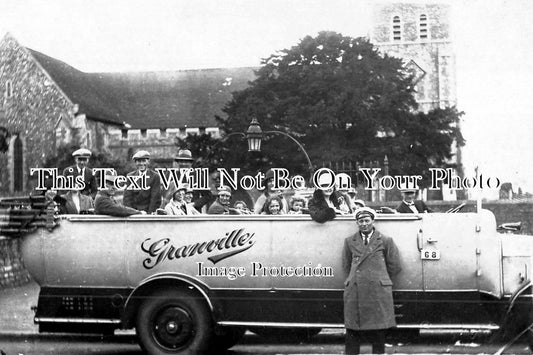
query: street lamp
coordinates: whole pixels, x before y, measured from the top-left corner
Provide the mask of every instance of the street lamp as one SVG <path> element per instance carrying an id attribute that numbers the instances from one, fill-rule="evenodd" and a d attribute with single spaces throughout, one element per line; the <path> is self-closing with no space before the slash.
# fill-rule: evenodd
<path id="1" fill-rule="evenodd" d="M 293 137 L 287 133 L 280 131 L 262 131 L 258 121 L 254 116 L 246 133 L 246 137 L 248 142 L 249 151 L 254 151 L 259 152 L 261 149 L 261 141 L 264 135 L 273 134 L 279 134 L 287 137 L 297 144 L 299 148 L 305 156 L 307 161 L 310 177 L 312 177 L 314 170 L 313 165 L 310 159 L 308 154 L 301 143 Z"/>
<path id="2" fill-rule="evenodd" d="M 254 117 L 251 122 L 246 133 L 246 137 L 248 141 L 248 149 L 249 151 L 258 152 L 261 150 L 261 142 L 263 135 L 262 129 L 261 128 L 256 118 Z"/>
<path id="3" fill-rule="evenodd" d="M 299 148 L 305 156 L 307 161 L 310 177 L 312 177 L 314 170 L 313 165 L 310 159 L 308 154 L 301 143 L 293 137 L 287 133 L 280 131 L 262 131 L 258 121 L 255 117 L 253 117 L 247 130 L 246 133 L 240 132 L 234 132 L 229 134 L 225 136 L 218 142 L 213 146 L 213 148 L 223 141 L 227 140 L 229 137 L 237 135 L 242 136 L 246 138 L 248 142 L 248 152 L 261 152 L 261 143 L 264 136 L 270 134 L 279 134 L 284 136 L 290 139 L 297 144 Z"/>

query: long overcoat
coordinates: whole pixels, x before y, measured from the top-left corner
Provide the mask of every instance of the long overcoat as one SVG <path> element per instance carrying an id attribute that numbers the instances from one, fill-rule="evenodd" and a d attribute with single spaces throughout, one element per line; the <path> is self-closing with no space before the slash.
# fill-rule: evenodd
<path id="1" fill-rule="evenodd" d="M 345 239 L 342 261 L 344 271 L 348 276 L 345 282 L 344 301 L 344 320 L 346 328 L 356 330 L 386 329 L 396 325 L 395 321 L 392 290 L 393 283 L 391 278 L 401 271 L 401 264 L 398 250 L 392 239 L 375 230 L 367 246 L 365 245 L 359 232 Z"/>

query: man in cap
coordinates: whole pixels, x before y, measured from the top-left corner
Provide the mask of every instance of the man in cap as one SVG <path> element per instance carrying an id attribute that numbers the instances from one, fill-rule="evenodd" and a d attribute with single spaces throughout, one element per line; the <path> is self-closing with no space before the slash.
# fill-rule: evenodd
<path id="1" fill-rule="evenodd" d="M 432 212 L 422 200 L 415 200 L 416 195 L 419 189 L 402 189 L 401 192 L 403 200 L 396 208 L 397 212 L 402 213 L 428 213 Z"/>
<path id="2" fill-rule="evenodd" d="M 81 191 L 82 194 L 90 196 L 93 198 L 96 196 L 97 191 L 97 184 L 96 179 L 91 168 L 88 167 L 89 158 L 90 158 L 92 154 L 90 150 L 83 148 L 73 151 L 72 156 L 74 157 L 75 165 L 70 166 L 64 169 L 63 176 L 74 176 L 74 180 L 78 176 L 83 176 L 83 180 L 85 184 L 84 188 Z"/>
<path id="3" fill-rule="evenodd" d="M 123 201 L 125 206 L 134 208 L 138 210 L 144 211 L 150 214 L 155 212 L 160 207 L 161 202 L 160 178 L 158 173 L 148 167 L 150 159 L 150 153 L 144 150 L 140 150 L 134 154 L 132 158 L 136 165 L 137 169 L 127 174 L 129 180 L 135 178 L 139 185 L 145 185 L 143 186 L 128 186 L 124 193 L 124 199 Z"/>
<path id="4" fill-rule="evenodd" d="M 114 183 L 117 177 L 118 176 L 112 175 L 106 175 L 104 179 L 106 188 L 99 191 L 96 196 L 95 201 L 95 213 L 100 214 L 113 216 L 124 217 L 137 214 L 147 214 L 143 211 L 121 205 L 115 201 L 114 196 L 117 189 Z"/>
<path id="5" fill-rule="evenodd" d="M 374 228 L 375 211 L 367 207 L 361 207 L 356 211 L 355 216 L 358 229 L 356 233 L 345 239 L 342 258 L 343 272 L 348 276 L 345 282 L 344 301 L 344 319 L 346 330 L 346 354 L 359 354 L 361 342 L 366 340 L 372 344 L 372 353 L 385 353 L 385 330 L 396 325 L 395 321 L 392 291 L 392 278 L 402 270 L 398 250 L 392 238 L 385 236 Z"/>
<path id="6" fill-rule="evenodd" d="M 230 209 L 230 202 L 232 194 L 231 189 L 227 186 L 221 186 L 218 191 L 218 195 L 217 198 L 209 208 L 207 213 L 210 214 L 237 214 L 234 209 Z"/>
<path id="7" fill-rule="evenodd" d="M 174 159 L 173 168 L 180 169 L 180 175 L 181 173 L 181 169 L 191 169 L 194 161 L 192 157 L 191 151 L 187 149 L 180 149 L 177 155 Z M 163 190 L 162 194 L 163 198 L 161 205 L 162 208 L 165 208 L 172 199 L 175 191 L 176 191 L 177 187 L 175 183 L 171 182 L 166 190 Z M 188 183 L 188 181 L 182 180 L 183 183 Z"/>

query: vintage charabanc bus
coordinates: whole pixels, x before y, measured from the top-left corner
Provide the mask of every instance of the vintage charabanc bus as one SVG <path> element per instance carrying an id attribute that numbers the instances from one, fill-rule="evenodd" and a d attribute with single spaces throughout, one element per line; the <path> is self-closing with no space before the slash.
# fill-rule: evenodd
<path id="1" fill-rule="evenodd" d="M 357 231 L 353 216 L 338 216 L 335 220 L 322 224 L 314 222 L 308 215 L 264 216 L 260 215 L 136 216 L 121 218 L 98 215 L 67 215 L 59 216 L 14 205 L 6 210 L 13 222 L 33 212 L 30 222 L 18 223 L 20 234 L 9 228 L 12 237 L 22 237 L 22 252 L 26 268 L 41 287 L 34 320 L 42 332 L 111 332 L 115 329 L 136 329 L 141 346 L 150 354 L 178 354 L 204 351 L 212 347 L 231 347 L 246 329 L 300 330 L 312 333 L 324 328 L 343 328 L 343 285 L 346 277 L 341 270 L 341 253 L 344 239 Z M 515 333 L 529 327 L 532 300 L 530 279 L 533 236 L 497 233 L 494 215 L 485 209 L 475 213 L 378 214 L 375 225 L 381 232 L 394 238 L 400 252 L 403 271 L 393 280 L 396 317 L 399 329 L 480 329 Z"/>

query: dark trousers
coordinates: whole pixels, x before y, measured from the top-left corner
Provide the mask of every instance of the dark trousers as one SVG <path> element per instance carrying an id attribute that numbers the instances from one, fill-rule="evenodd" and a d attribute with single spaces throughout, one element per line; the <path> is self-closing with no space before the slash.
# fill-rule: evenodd
<path id="1" fill-rule="evenodd" d="M 381 329 L 377 330 L 358 330 L 346 329 L 345 346 L 345 354 L 360 354 L 360 344 L 364 342 L 370 343 L 372 346 L 372 354 L 385 354 L 385 330 Z"/>

